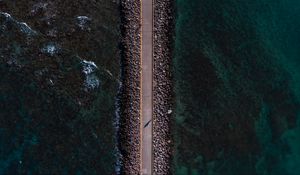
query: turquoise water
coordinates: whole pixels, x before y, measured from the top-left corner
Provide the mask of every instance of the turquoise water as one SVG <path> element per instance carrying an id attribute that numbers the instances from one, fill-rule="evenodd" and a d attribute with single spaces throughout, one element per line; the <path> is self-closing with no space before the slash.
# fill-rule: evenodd
<path id="1" fill-rule="evenodd" d="M 245 1 L 239 0 L 176 0 L 177 13 L 174 64 L 176 107 L 175 125 L 173 133 L 175 141 L 173 167 L 174 174 L 235 175 L 247 174 L 252 175 L 295 175 L 300 173 L 300 125 L 299 120 L 300 76 L 300 36 L 299 32 L 300 24 L 300 2 L 296 0 L 250 0 Z"/>

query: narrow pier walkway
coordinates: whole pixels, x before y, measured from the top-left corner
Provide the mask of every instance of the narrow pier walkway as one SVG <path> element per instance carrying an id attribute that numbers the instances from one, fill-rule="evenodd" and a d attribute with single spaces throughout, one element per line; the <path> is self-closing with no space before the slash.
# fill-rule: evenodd
<path id="1" fill-rule="evenodd" d="M 152 175 L 152 158 L 153 160 L 152 153 L 152 114 L 153 110 L 152 97 L 152 92 L 153 62 L 153 45 L 152 41 L 153 31 L 153 0 L 141 0 L 142 18 L 142 48 L 141 53 L 142 81 L 141 98 L 142 96 L 141 107 L 142 114 L 141 121 L 141 175 Z"/>

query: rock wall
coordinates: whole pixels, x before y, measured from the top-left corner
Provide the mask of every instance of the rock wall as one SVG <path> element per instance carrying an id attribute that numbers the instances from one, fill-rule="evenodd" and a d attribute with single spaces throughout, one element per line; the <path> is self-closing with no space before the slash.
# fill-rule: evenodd
<path id="1" fill-rule="evenodd" d="M 154 48 L 153 81 L 153 149 L 154 153 L 153 164 L 153 170 L 155 174 L 170 174 L 171 146 L 171 140 L 170 131 L 172 111 L 172 82 L 171 63 L 172 57 L 173 15 L 173 4 L 171 0 L 155 0 L 154 3 Z"/>
<path id="2" fill-rule="evenodd" d="M 122 160 L 122 167 L 120 171 L 121 174 L 139 174 L 140 170 L 140 107 L 141 67 L 141 59 L 140 55 L 141 49 L 141 14 L 140 10 L 141 2 L 139 1 L 133 1 L 121 0 L 121 22 L 122 24 L 121 29 L 122 35 L 121 44 L 122 70 L 122 85 L 120 93 L 120 105 L 121 109 L 120 114 L 121 116 L 120 121 L 119 144 L 120 142 L 119 148 L 122 155 L 121 162 Z"/>

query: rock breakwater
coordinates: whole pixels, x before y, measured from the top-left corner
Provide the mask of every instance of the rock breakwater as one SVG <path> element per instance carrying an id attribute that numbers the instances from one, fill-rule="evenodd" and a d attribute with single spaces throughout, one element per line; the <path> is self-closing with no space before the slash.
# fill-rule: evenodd
<path id="1" fill-rule="evenodd" d="M 153 80 L 153 151 L 154 155 L 153 160 L 153 174 L 170 174 L 171 172 L 170 168 L 171 158 L 171 137 L 170 133 L 172 110 L 172 78 L 171 67 L 173 28 L 173 2 L 170 0 L 154 0 L 154 33 L 153 40 L 154 47 Z"/>
<path id="2" fill-rule="evenodd" d="M 139 174 L 140 172 L 140 109 L 140 105 L 141 69 L 140 55 L 141 49 L 141 13 L 140 9 L 141 5 L 141 1 L 133 1 L 121 0 L 121 33 L 122 37 L 120 45 L 121 49 L 122 79 L 122 84 L 119 97 L 120 99 L 120 117 L 119 142 L 119 147 L 121 155 L 121 159 L 122 165 L 119 173 L 124 174 Z"/>

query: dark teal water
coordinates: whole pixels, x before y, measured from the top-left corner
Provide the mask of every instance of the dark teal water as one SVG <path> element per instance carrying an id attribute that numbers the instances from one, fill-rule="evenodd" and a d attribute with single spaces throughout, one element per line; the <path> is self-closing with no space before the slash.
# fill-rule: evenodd
<path id="1" fill-rule="evenodd" d="M 176 113 L 174 130 L 175 148 L 173 171 L 177 174 L 228 175 L 295 175 L 300 174 L 300 125 L 299 121 L 300 77 L 300 2 L 296 0 L 226 0 L 176 0 L 177 12 L 174 65 L 176 104 Z"/>
<path id="2" fill-rule="evenodd" d="M 115 136 L 116 108 L 116 98 L 119 85 L 120 63 L 118 54 L 119 32 L 119 3 L 109 0 L 96 1 L 62 0 L 28 1 L 0 0 L 0 174 L 89 174 L 114 174 L 116 159 L 116 140 Z"/>

